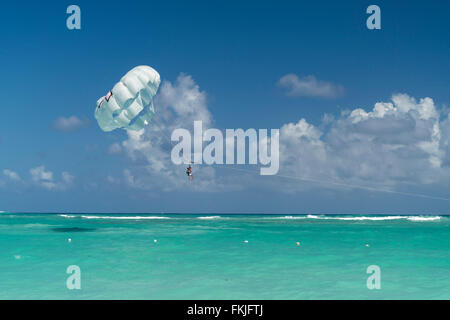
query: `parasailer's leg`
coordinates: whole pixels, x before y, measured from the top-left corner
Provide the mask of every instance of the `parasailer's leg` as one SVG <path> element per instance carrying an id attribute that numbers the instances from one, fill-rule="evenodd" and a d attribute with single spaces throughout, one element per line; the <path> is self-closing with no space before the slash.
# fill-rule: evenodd
<path id="1" fill-rule="evenodd" d="M 191 182 L 193 179 L 193 175 L 191 173 L 190 178 Z"/>

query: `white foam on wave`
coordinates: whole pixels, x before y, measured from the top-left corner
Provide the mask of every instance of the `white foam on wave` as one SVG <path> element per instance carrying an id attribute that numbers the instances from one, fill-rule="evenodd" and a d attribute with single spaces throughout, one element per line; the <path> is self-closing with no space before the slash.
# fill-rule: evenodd
<path id="1" fill-rule="evenodd" d="M 80 217 L 87 219 L 108 219 L 127 220 L 145 220 L 164 219 L 171 219 L 170 217 L 154 216 L 95 216 L 87 215 L 83 215 Z"/>
<path id="2" fill-rule="evenodd" d="M 291 220 L 306 219 L 329 220 L 352 221 L 378 221 L 401 220 L 405 220 L 421 222 L 422 221 L 436 221 L 442 218 L 439 216 L 403 216 L 399 215 L 393 216 L 337 216 L 315 215 L 310 214 L 305 216 L 290 216 L 270 217 L 266 217 L 262 219 L 275 220 Z"/>
<path id="3" fill-rule="evenodd" d="M 310 214 L 305 216 L 291 216 L 271 217 L 267 217 L 262 219 L 275 220 L 293 220 L 306 219 L 329 220 L 352 221 L 381 221 L 398 220 L 421 221 L 435 221 L 440 219 L 440 216 L 402 216 L 398 215 L 394 216 L 337 216 L 315 215 Z"/>
<path id="4" fill-rule="evenodd" d="M 261 219 L 268 220 L 302 220 L 307 219 L 328 220 L 351 221 L 379 221 L 402 220 L 417 222 L 437 221 L 441 219 L 441 216 L 403 216 L 399 215 L 393 216 L 337 216 L 315 215 L 310 214 L 305 216 L 294 216 L 264 217 Z M 79 215 L 60 214 L 59 217 L 70 218 L 75 218 L 80 217 L 86 219 L 100 219 L 133 220 L 147 220 L 172 219 L 171 217 L 159 216 L 113 216 L 91 215 L 85 215 L 77 216 Z M 201 216 L 195 218 L 202 220 L 216 220 L 231 219 L 230 217 L 214 216 Z"/>
<path id="5" fill-rule="evenodd" d="M 399 216 L 401 215 L 393 216 L 363 216 L 341 217 L 332 217 L 312 215 L 308 215 L 307 218 L 310 219 L 336 220 L 349 221 L 379 221 L 394 220 L 398 220 L 421 221 L 434 221 L 442 219 L 440 216 Z"/>
<path id="6" fill-rule="evenodd" d="M 200 216 L 202 217 L 197 217 L 197 219 L 207 220 L 222 219 L 227 219 L 220 216 Z"/>
<path id="7" fill-rule="evenodd" d="M 378 216 L 374 217 L 362 216 L 360 217 L 330 217 L 330 219 L 342 220 L 357 221 L 367 221 L 365 220 L 372 221 L 377 221 L 394 220 L 405 219 L 405 217 L 399 216 Z"/>
<path id="8" fill-rule="evenodd" d="M 262 219 L 274 220 L 274 219 L 278 220 L 282 219 L 280 220 L 292 220 L 301 219 L 305 219 L 308 217 L 302 216 L 284 216 L 280 217 L 267 217 Z"/>
<path id="9" fill-rule="evenodd" d="M 73 215 L 62 214 L 58 215 L 58 216 L 66 218 L 75 218 L 78 216 Z"/>
<path id="10" fill-rule="evenodd" d="M 439 220 L 442 218 L 439 216 L 432 216 L 428 217 L 422 216 L 411 216 L 407 218 L 409 219 L 407 220 L 414 221 L 434 221 Z"/>

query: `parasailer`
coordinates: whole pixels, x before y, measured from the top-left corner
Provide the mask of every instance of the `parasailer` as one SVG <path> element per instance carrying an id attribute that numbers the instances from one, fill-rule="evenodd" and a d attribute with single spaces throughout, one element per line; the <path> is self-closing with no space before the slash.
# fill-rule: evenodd
<path id="1" fill-rule="evenodd" d="M 191 182 L 193 179 L 192 168 L 190 164 L 186 169 L 186 173 L 188 177 L 189 175 Z"/>

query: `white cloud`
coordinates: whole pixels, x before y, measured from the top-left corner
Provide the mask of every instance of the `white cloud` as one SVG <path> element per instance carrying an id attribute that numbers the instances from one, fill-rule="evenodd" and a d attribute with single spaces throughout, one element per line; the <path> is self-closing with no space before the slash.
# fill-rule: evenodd
<path id="1" fill-rule="evenodd" d="M 11 180 L 16 181 L 21 181 L 21 179 L 19 175 L 15 172 L 8 169 L 4 169 L 3 172 L 3 174 Z"/>
<path id="2" fill-rule="evenodd" d="M 356 185 L 369 185 L 394 187 L 398 185 L 421 185 L 445 182 L 449 177 L 450 171 L 443 164 L 448 162 L 449 119 L 442 121 L 431 97 L 417 100 L 404 94 L 397 94 L 392 97 L 392 102 L 377 102 L 371 111 L 356 109 L 333 120 L 327 119 L 327 130 L 321 130 L 302 119 L 296 123 L 290 123 L 283 126 L 280 133 L 280 151 L 282 174 L 290 173 L 294 176 L 311 177 L 323 181 L 336 181 Z"/>
<path id="3" fill-rule="evenodd" d="M 32 182 L 37 185 L 46 189 L 51 190 L 64 190 L 71 186 L 73 182 L 74 178 L 72 175 L 65 171 L 61 173 L 61 181 L 55 181 L 53 176 L 53 172 L 49 171 L 46 171 L 45 166 L 40 166 L 35 168 L 30 169 L 30 173 Z"/>
<path id="4" fill-rule="evenodd" d="M 30 173 L 32 176 L 32 180 L 36 182 L 41 180 L 45 180 L 49 181 L 53 180 L 53 173 L 49 171 L 45 171 L 45 167 L 44 166 L 40 166 L 32 169 L 30 169 Z"/>
<path id="5" fill-rule="evenodd" d="M 77 130 L 87 125 L 87 120 L 82 120 L 76 116 L 71 116 L 69 117 L 60 117 L 55 120 L 53 124 L 54 128 L 59 131 L 65 132 L 69 132 Z"/>
<path id="6" fill-rule="evenodd" d="M 318 80 L 312 75 L 307 76 L 300 78 L 294 74 L 287 74 L 280 79 L 277 84 L 281 87 L 287 89 L 286 94 L 289 96 L 308 96 L 312 97 L 335 98 L 341 96 L 344 92 L 344 88 L 340 85 L 336 85 L 330 82 L 322 81 Z"/>
<path id="7" fill-rule="evenodd" d="M 169 80 L 162 83 L 159 93 L 155 98 L 155 103 L 159 108 L 159 110 L 164 110 L 164 120 L 174 122 L 173 125 L 179 125 L 187 123 L 193 123 L 194 120 L 202 120 L 204 125 L 210 126 L 212 117 L 206 105 L 206 93 L 200 90 L 199 86 L 194 81 L 190 75 L 180 74 L 173 85 Z"/>

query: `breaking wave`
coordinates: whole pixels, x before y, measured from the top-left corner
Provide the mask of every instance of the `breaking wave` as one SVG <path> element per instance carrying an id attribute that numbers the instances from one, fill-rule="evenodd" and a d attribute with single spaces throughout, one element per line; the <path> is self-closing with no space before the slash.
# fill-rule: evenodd
<path id="1" fill-rule="evenodd" d="M 219 216 L 200 216 L 202 217 L 197 217 L 197 219 L 208 220 L 222 219 L 226 219 L 226 218 Z"/>
<path id="2" fill-rule="evenodd" d="M 62 214 L 58 216 L 60 216 L 66 218 L 73 218 L 94 219 L 107 219 L 128 220 L 144 220 L 165 219 L 173 219 L 169 217 L 157 216 L 111 216 L 91 215 L 78 215 L 80 216 L 74 215 L 70 215 Z"/>
<path id="3" fill-rule="evenodd" d="M 307 217 L 305 216 L 283 216 L 279 217 L 267 217 L 262 219 L 273 220 L 292 220 L 303 219 L 307 219 Z"/>
<path id="4" fill-rule="evenodd" d="M 310 214 L 308 215 L 295 215 L 277 216 L 263 217 L 259 216 L 251 217 L 248 216 L 243 219 L 270 220 L 324 220 L 347 221 L 384 221 L 403 220 L 415 222 L 422 222 L 437 221 L 441 220 L 442 216 L 420 215 L 394 215 L 390 216 L 388 215 L 382 216 L 376 215 L 372 216 L 368 215 L 364 216 L 356 216 L 354 215 L 350 216 L 343 215 L 339 216 Z M 122 220 L 156 220 L 179 219 L 191 219 L 193 218 L 188 216 L 184 217 L 180 216 L 175 218 L 166 216 L 124 216 L 102 215 L 83 215 L 61 214 L 58 216 L 65 218 L 97 219 Z M 242 219 L 241 217 L 225 217 L 217 215 L 213 216 L 198 216 L 193 219 L 206 220 L 217 220 Z"/>
<path id="5" fill-rule="evenodd" d="M 308 216 L 305 218 L 312 219 L 334 220 L 353 221 L 377 221 L 394 220 L 398 220 L 421 221 L 434 221 L 442 219 L 440 216 L 399 216 L 401 215 L 393 216 L 362 216 L 340 217 L 332 217 L 312 215 L 306 215 Z"/>
<path id="6" fill-rule="evenodd" d="M 73 215 L 62 214 L 58 215 L 58 216 L 66 218 L 75 218 L 78 216 Z"/>
<path id="7" fill-rule="evenodd" d="M 420 222 L 427 221 L 436 221 L 441 219 L 441 216 L 403 216 L 399 215 L 393 216 L 336 216 L 316 215 L 308 214 L 310 215 L 298 216 L 294 216 L 266 217 L 262 219 L 267 220 L 303 220 L 307 219 L 328 220 L 353 221 L 381 221 L 400 220 L 404 220 Z"/>
<path id="8" fill-rule="evenodd" d="M 414 221 L 434 221 L 439 220 L 442 218 L 439 216 L 428 217 L 418 216 L 412 216 L 407 218 L 409 219 L 407 220 Z"/>
<path id="9" fill-rule="evenodd" d="M 127 220 L 144 220 L 163 219 L 171 219 L 170 217 L 156 216 L 97 216 L 83 215 L 80 217 L 87 219 L 108 219 Z"/>

